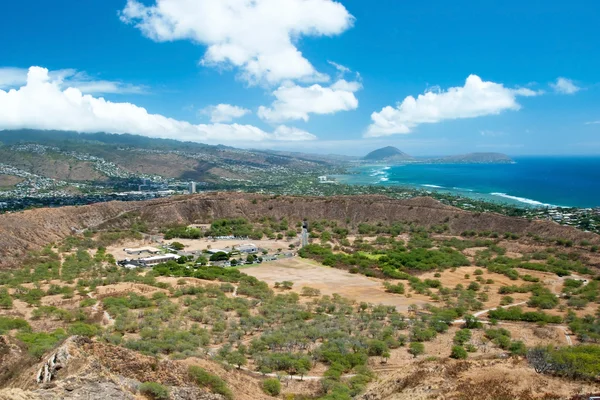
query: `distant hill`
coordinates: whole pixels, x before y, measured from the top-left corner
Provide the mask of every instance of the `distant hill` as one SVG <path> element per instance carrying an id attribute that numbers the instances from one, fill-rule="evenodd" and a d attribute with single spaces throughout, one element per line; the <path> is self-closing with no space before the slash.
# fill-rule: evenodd
<path id="1" fill-rule="evenodd" d="M 112 186 L 125 180 L 134 182 L 132 187 L 137 189 L 139 181 L 148 179 L 158 182 L 164 179 L 183 181 L 199 181 L 211 183 L 226 183 L 233 180 L 265 182 L 265 177 L 277 182 L 276 174 L 287 176 L 294 173 L 312 171 L 321 174 L 345 161 L 343 157 L 336 157 L 264 150 L 249 150 L 220 145 L 211 145 L 126 134 L 92 133 L 23 129 L 19 130 L 0 130 L 0 175 L 4 177 L 0 185 L 1 190 L 11 190 L 29 174 L 34 174 L 36 182 L 28 185 L 37 190 L 46 178 L 72 183 L 98 182 Z"/>
<path id="2" fill-rule="evenodd" d="M 388 146 L 373 151 L 366 155 L 362 160 L 371 161 L 398 161 L 413 160 L 412 156 L 408 155 L 397 148 L 392 146 Z"/>
<path id="3" fill-rule="evenodd" d="M 515 163 L 510 157 L 506 155 L 501 153 L 485 152 L 479 153 L 470 153 L 462 155 L 447 156 L 432 160 L 432 161 L 440 163 L 508 163 Z"/>

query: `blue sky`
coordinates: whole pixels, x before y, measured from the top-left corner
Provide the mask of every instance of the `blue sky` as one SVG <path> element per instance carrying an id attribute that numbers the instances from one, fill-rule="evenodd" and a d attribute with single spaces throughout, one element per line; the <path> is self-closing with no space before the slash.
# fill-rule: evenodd
<path id="1" fill-rule="evenodd" d="M 5 2 L 0 8 L 0 130 L 22 127 L 139 134 L 255 148 L 270 148 L 325 153 L 363 154 L 383 145 L 394 145 L 414 155 L 452 154 L 476 151 L 496 151 L 511 154 L 600 154 L 600 26 L 600 3 L 593 1 L 446 1 L 356 0 L 258 0 L 253 7 L 243 0 L 161 0 L 98 0 L 58 1 Z M 333 63 L 348 68 L 343 73 Z M 28 71 L 33 65 L 45 68 Z"/>

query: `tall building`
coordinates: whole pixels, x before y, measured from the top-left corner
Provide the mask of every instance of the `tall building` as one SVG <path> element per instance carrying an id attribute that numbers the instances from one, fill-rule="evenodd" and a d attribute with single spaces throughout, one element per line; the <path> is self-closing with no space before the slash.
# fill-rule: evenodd
<path id="1" fill-rule="evenodd" d="M 188 187 L 190 195 L 196 193 L 196 182 L 190 182 Z"/>

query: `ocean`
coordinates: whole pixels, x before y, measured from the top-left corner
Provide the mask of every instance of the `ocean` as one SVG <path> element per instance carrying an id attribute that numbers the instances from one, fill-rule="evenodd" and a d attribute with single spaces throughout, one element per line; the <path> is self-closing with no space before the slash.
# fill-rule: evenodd
<path id="1" fill-rule="evenodd" d="M 351 175 L 336 176 L 338 181 L 349 184 L 364 184 L 399 186 L 455 194 L 480 199 L 523 206 L 538 207 L 552 206 L 589 208 L 600 207 L 600 156 L 588 157 L 513 157 L 515 164 L 418 164 L 362 166 L 354 169 Z"/>

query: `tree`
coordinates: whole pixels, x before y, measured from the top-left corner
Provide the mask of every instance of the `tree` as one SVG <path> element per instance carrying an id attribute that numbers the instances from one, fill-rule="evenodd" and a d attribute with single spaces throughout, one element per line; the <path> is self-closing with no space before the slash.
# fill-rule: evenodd
<path id="1" fill-rule="evenodd" d="M 414 358 L 424 353 L 425 352 L 425 348 L 423 343 L 417 342 L 411 342 L 409 346 L 408 352 L 414 356 Z"/>
<path id="2" fill-rule="evenodd" d="M 388 352 L 388 347 L 386 343 L 380 340 L 371 340 L 368 344 L 368 355 L 371 356 L 383 356 L 384 353 Z"/>
<path id="3" fill-rule="evenodd" d="M 281 384 L 279 380 L 275 378 L 268 378 L 270 379 L 265 379 L 262 384 L 263 391 L 271 396 L 278 396 L 281 392 Z"/>
<path id="4" fill-rule="evenodd" d="M 229 259 L 229 255 L 225 252 L 218 252 L 210 256 L 210 261 L 225 261 Z"/>
<path id="5" fill-rule="evenodd" d="M 255 262 L 256 258 L 254 255 L 250 254 L 249 254 L 246 259 L 247 264 L 248 263 L 252 263 Z"/>
<path id="6" fill-rule="evenodd" d="M 462 346 L 456 345 L 452 347 L 452 349 L 450 357 L 456 359 L 465 359 L 469 356 L 467 352 Z"/>
<path id="7" fill-rule="evenodd" d="M 482 323 L 478 320 L 478 318 L 472 315 L 469 314 L 464 317 L 465 323 L 465 328 L 470 329 L 477 329 L 482 327 Z"/>
<path id="8" fill-rule="evenodd" d="M 529 363 L 534 369 L 538 373 L 542 374 L 551 371 L 553 366 L 551 355 L 548 347 L 536 347 L 528 350 L 526 357 Z"/>
<path id="9" fill-rule="evenodd" d="M 246 365 L 247 364 L 247 360 L 245 356 L 240 351 L 236 350 L 228 354 L 226 358 L 228 363 L 234 365 L 236 365 L 238 369 L 241 369 L 241 367 Z"/>
<path id="10" fill-rule="evenodd" d="M 302 296 L 313 297 L 319 296 L 321 293 L 319 289 L 308 287 L 303 287 L 301 291 L 301 294 Z"/>
<path id="11" fill-rule="evenodd" d="M 461 346 L 468 342 L 471 339 L 472 335 L 470 330 L 468 329 L 462 329 L 458 331 L 457 331 L 455 335 L 453 340 L 455 344 Z"/>
<path id="12" fill-rule="evenodd" d="M 180 251 L 184 249 L 185 247 L 182 243 L 178 242 L 173 242 L 169 245 L 175 250 Z"/>
<path id="13" fill-rule="evenodd" d="M 285 281 L 281 282 L 281 285 L 284 290 L 291 290 L 294 284 L 293 282 L 289 281 Z"/>

